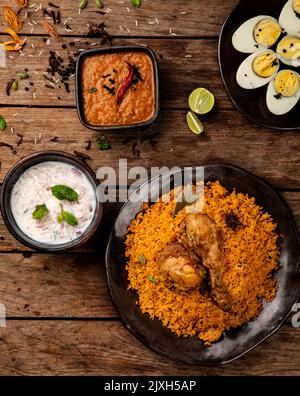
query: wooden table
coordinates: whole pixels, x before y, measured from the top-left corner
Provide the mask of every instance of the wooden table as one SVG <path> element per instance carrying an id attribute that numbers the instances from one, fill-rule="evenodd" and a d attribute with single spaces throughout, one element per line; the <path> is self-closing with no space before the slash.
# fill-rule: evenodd
<path id="1" fill-rule="evenodd" d="M 249 122 L 235 110 L 227 96 L 219 74 L 217 54 L 218 36 L 223 21 L 237 0 L 202 0 L 178 1 L 143 0 L 142 8 L 134 9 L 129 0 L 104 0 L 104 16 L 96 12 L 93 0 L 79 15 L 76 1 L 53 1 L 61 6 L 62 23 L 56 27 L 68 48 L 64 50 L 52 38 L 50 47 L 43 40 L 46 36 L 41 24 L 42 13 L 35 10 L 40 4 L 32 0 L 27 19 L 21 33 L 28 38 L 23 55 L 12 53 L 0 75 L 0 114 L 6 118 L 8 126 L 4 132 L 0 132 L 0 140 L 12 144 L 17 153 L 5 147 L 0 147 L 1 180 L 13 164 L 25 155 L 45 149 L 86 152 L 92 159 L 88 162 L 95 171 L 102 165 L 117 167 L 119 158 L 127 158 L 129 167 L 139 165 L 147 167 L 195 164 L 206 162 L 225 162 L 240 166 L 258 175 L 278 189 L 289 204 L 300 226 L 300 135 L 296 132 L 277 132 L 259 127 Z M 104 255 L 108 235 L 117 212 L 117 206 L 106 205 L 103 225 L 92 242 L 76 251 L 58 255 L 44 254 L 28 251 L 11 236 L 0 219 L 0 303 L 5 304 L 7 312 L 7 327 L 0 329 L 0 374 L 59 375 L 91 374 L 104 375 L 203 375 L 207 374 L 230 375 L 248 374 L 295 375 L 300 373 L 300 330 L 292 327 L 289 321 L 274 335 L 254 350 L 235 362 L 224 366 L 208 368 L 179 364 L 168 360 L 147 349 L 123 327 L 111 302 L 105 278 Z M 43 74 L 48 66 L 49 50 L 59 51 L 64 57 L 71 48 L 68 43 L 75 42 L 75 48 L 87 48 L 100 40 L 86 37 L 88 22 L 99 23 L 103 21 L 113 36 L 113 45 L 144 44 L 151 46 L 156 53 L 160 64 L 162 110 L 159 122 L 148 130 L 123 134 L 111 132 L 107 136 L 112 146 L 110 151 L 98 151 L 94 143 L 97 134 L 82 127 L 75 113 L 74 78 L 70 80 L 70 94 L 62 88 L 48 89 Z M 186 126 L 187 99 L 190 92 L 198 86 L 209 87 L 216 95 L 216 110 L 204 120 L 206 133 L 199 137 L 192 134 Z M 16 73 L 27 67 L 32 78 L 21 82 L 18 92 L 12 92 L 10 96 L 5 95 L 5 85 Z M 73 31 L 66 32 L 63 23 L 69 17 L 68 23 Z M 85 149 L 88 138 L 93 140 L 91 151 Z M 8 39 L 4 35 L 5 27 L 1 19 L 1 39 Z M 18 134 L 23 134 L 23 143 L 17 147 Z M 59 137 L 56 142 L 49 141 L 55 136 Z"/>

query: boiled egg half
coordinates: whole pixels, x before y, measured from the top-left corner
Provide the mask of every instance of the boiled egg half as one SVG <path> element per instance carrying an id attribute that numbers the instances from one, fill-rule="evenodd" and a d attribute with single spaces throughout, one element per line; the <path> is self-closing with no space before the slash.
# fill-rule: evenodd
<path id="1" fill-rule="evenodd" d="M 279 22 L 282 27 L 288 34 L 299 33 L 300 33 L 300 0 L 289 0 L 285 5 L 283 8 L 279 18 Z"/>
<path id="2" fill-rule="evenodd" d="M 300 36 L 294 35 L 286 35 L 278 44 L 277 49 L 277 53 L 281 62 L 289 66 L 298 67 L 300 66 Z"/>
<path id="3" fill-rule="evenodd" d="M 255 89 L 263 86 L 269 83 L 273 78 L 278 71 L 279 67 L 279 63 L 277 55 L 273 51 L 269 50 L 265 50 L 252 54 L 246 58 L 239 68 L 236 75 L 237 82 L 239 86 L 245 89 Z"/>
<path id="4" fill-rule="evenodd" d="M 240 52 L 245 53 L 253 53 L 258 51 L 262 49 L 267 49 L 271 47 L 276 43 L 280 36 L 282 32 L 281 27 L 276 19 L 270 16 L 261 15 L 250 19 L 241 25 L 233 35 L 232 39 L 232 43 L 235 49 Z"/>
<path id="5" fill-rule="evenodd" d="M 294 71 L 290 70 L 281 70 L 269 84 L 267 92 L 267 106 L 270 112 L 276 115 L 282 115 L 287 113 L 293 109 L 299 101 L 300 97 L 300 78 L 299 74 Z"/>

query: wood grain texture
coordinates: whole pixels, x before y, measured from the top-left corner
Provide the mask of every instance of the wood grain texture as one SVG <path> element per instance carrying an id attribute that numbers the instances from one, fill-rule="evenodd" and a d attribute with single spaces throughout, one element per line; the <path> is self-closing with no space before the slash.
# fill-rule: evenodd
<path id="1" fill-rule="evenodd" d="M 36 254 L 32 255 L 26 254 L 0 254 L 0 303 L 5 305 L 7 317 L 30 317 L 40 318 L 44 317 L 81 318 L 115 318 L 117 315 L 112 305 L 106 282 L 104 255 L 86 255 L 80 254 L 58 255 Z"/>
<path id="2" fill-rule="evenodd" d="M 114 46 L 123 45 L 148 45 L 155 51 L 160 66 L 161 96 L 161 104 L 163 108 L 188 108 L 188 97 L 192 90 L 199 86 L 205 86 L 213 91 L 217 100 L 216 107 L 222 109 L 229 109 L 234 108 L 228 98 L 220 76 L 217 57 L 218 40 L 187 40 L 163 39 L 159 40 L 151 39 L 113 39 Z M 99 48 L 99 39 L 76 38 L 75 41 L 71 38 L 65 40 L 66 50 L 53 41 L 50 47 L 45 44 L 42 37 L 29 37 L 22 56 L 18 52 L 9 54 L 7 58 L 7 68 L 1 69 L 0 78 L 0 103 L 10 105 L 25 105 L 58 107 L 65 106 L 75 107 L 75 78 L 70 79 L 70 93 L 67 93 L 60 81 L 54 85 L 55 89 L 46 88 L 45 84 L 50 84 L 43 76 L 49 66 L 49 51 L 56 51 L 65 61 L 64 65 L 67 66 L 68 56 L 74 54 L 80 49 Z M 28 68 L 31 79 L 20 82 L 18 92 L 11 92 L 10 96 L 6 95 L 5 89 L 7 82 L 16 77 L 18 71 Z M 33 99 L 33 91 L 36 95 L 36 99 Z M 31 88 L 27 93 L 25 87 Z M 33 88 L 28 83 L 34 83 Z M 75 45 L 70 47 L 70 42 Z M 57 81 L 59 76 L 55 76 Z M 90 45 L 96 43 L 96 46 Z"/>
<path id="3" fill-rule="evenodd" d="M 51 46 L 47 46 L 43 40 L 46 36 L 41 24 L 42 11 L 34 12 L 40 2 L 29 2 L 37 6 L 27 9 L 28 17 L 21 32 L 22 37 L 28 37 L 23 56 L 11 53 L 7 60 L 7 68 L 0 69 L 0 114 L 6 118 L 8 126 L 5 132 L 0 132 L 0 140 L 12 144 L 18 153 L 0 146 L 0 181 L 15 162 L 26 155 L 40 150 L 53 149 L 72 153 L 75 149 L 91 155 L 89 163 L 95 172 L 102 165 L 117 168 L 119 158 L 128 158 L 128 166 L 168 166 L 197 164 L 207 162 L 225 162 L 240 166 L 256 174 L 282 190 L 292 189 L 281 193 L 290 206 L 300 229 L 300 191 L 294 191 L 300 188 L 300 148 L 298 132 L 279 133 L 255 126 L 249 122 L 234 109 L 226 94 L 219 73 L 217 58 L 218 35 L 225 17 L 238 0 L 194 1 L 185 2 L 179 1 L 143 0 L 141 9 L 133 9 L 130 0 L 104 0 L 104 15 L 98 14 L 93 1 L 79 16 L 77 1 L 53 1 L 61 6 L 62 24 L 57 26 L 58 32 L 64 36 L 65 50 L 51 40 Z M 8 317 L 6 328 L 0 328 L 0 375 L 195 375 L 299 375 L 300 331 L 289 326 L 290 320 L 274 335 L 254 350 L 237 361 L 225 366 L 209 368 L 188 366 L 170 361 L 152 352 L 135 339 L 122 325 L 111 302 L 105 279 L 104 256 L 106 243 L 119 206 L 106 205 L 102 224 L 94 238 L 78 251 L 57 255 L 31 253 L 10 236 L 0 216 L 0 303 L 5 304 Z M 99 23 L 104 21 L 108 30 L 114 36 L 113 45 L 150 45 L 156 52 L 160 66 L 162 113 L 157 124 L 146 131 L 131 132 L 125 135 L 114 132 L 107 134 L 112 146 L 111 150 L 105 152 L 96 150 L 94 143 L 97 134 L 82 127 L 77 118 L 74 96 L 75 80 L 70 80 L 70 94 L 62 88 L 46 89 L 43 74 L 47 69 L 49 50 L 57 51 L 64 57 L 80 49 L 93 48 L 99 44 L 98 39 L 86 39 L 87 22 Z M 216 96 L 216 109 L 208 116 L 203 118 L 206 133 L 199 137 L 193 135 L 186 126 L 185 118 L 188 94 L 197 86 L 209 87 Z M 25 67 L 30 71 L 30 80 L 21 81 L 19 91 L 7 96 L 5 92 L 6 83 Z M 72 32 L 66 32 L 63 23 L 68 17 Z M 93 142 L 91 151 L 85 150 L 89 138 Z M 7 28 L 0 17 L 0 34 Z M 23 134 L 23 144 L 18 147 L 18 134 Z M 59 137 L 57 142 L 49 142 L 55 136 Z M 48 1 L 42 0 L 42 6 L 47 7 Z M 7 35 L 2 35 L 0 41 L 7 40 Z M 70 42 L 75 42 L 75 48 L 69 46 Z"/>
<path id="4" fill-rule="evenodd" d="M 128 158 L 128 167 L 141 166 L 148 168 L 152 166 L 176 166 L 193 165 L 210 162 L 224 162 L 239 166 L 263 178 L 279 188 L 300 188 L 300 163 L 299 136 L 296 131 L 281 133 L 259 127 L 247 121 L 237 111 L 214 111 L 203 119 L 205 134 L 197 136 L 190 132 L 186 123 L 186 110 L 162 111 L 158 122 L 147 130 L 122 133 L 112 132 L 106 134 L 112 145 L 112 150 L 100 151 L 92 143 L 92 149 L 86 152 L 92 159 L 89 163 L 95 171 L 102 166 L 111 166 L 118 170 L 118 162 L 120 158 Z M 9 149 L 5 147 L 0 147 L 0 156 L 2 164 L 0 181 L 12 165 L 20 158 L 34 152 L 47 149 L 64 150 L 72 153 L 74 150 L 85 151 L 88 139 L 94 140 L 98 134 L 84 128 L 79 122 L 76 111 L 72 109 L 30 108 L 13 108 L 3 107 L 0 112 L 6 119 L 8 125 L 6 131 L 1 133 L 1 139 L 13 145 L 17 151 L 16 155 Z M 16 146 L 19 139 L 17 132 L 24 135 L 23 143 L 19 148 Z M 55 136 L 59 136 L 58 141 L 53 143 L 48 140 Z"/>
<path id="5" fill-rule="evenodd" d="M 63 0 L 55 2 L 60 6 L 62 23 L 56 26 L 59 34 L 72 36 L 77 35 L 85 35 L 87 32 L 86 22 L 95 23 L 105 22 L 109 31 L 112 35 L 125 36 L 162 36 L 173 37 L 172 32 L 178 36 L 188 36 L 192 37 L 209 36 L 214 36 L 218 34 L 225 18 L 231 9 L 237 2 L 237 0 L 218 0 L 213 3 L 208 0 L 202 0 L 200 5 L 198 1 L 183 2 L 179 0 L 172 0 L 172 2 L 156 0 L 143 0 L 142 7 L 138 8 L 131 7 L 131 0 L 123 0 L 123 4 L 115 0 L 104 0 L 105 8 L 99 11 L 106 13 L 102 15 L 95 13 L 98 10 L 92 1 L 79 15 L 77 0 Z M 44 34 L 44 30 L 40 22 L 44 19 L 41 11 L 35 12 L 39 5 L 40 1 L 31 1 L 31 5 L 36 4 L 36 6 L 27 10 L 28 16 L 22 28 L 21 32 L 25 34 Z M 72 31 L 66 33 L 64 23 L 67 18 L 73 18 L 68 20 L 68 25 L 71 27 Z M 0 31 L 4 32 L 6 27 L 1 18 Z M 48 1 L 41 1 L 42 5 L 47 8 Z M 22 12 L 22 20 L 24 20 L 26 10 Z M 139 26 L 136 26 L 136 19 Z M 32 21 L 37 22 L 36 26 Z"/>
<path id="6" fill-rule="evenodd" d="M 1 375 L 48 375 L 54 373 L 58 375 L 212 375 L 299 375 L 300 332 L 296 329 L 286 326 L 254 350 L 237 361 L 227 365 L 209 368 L 194 366 L 189 366 L 168 360 L 152 352 L 135 339 L 119 322 L 93 321 L 7 321 L 7 327 L 0 329 L 0 346 L 1 364 L 0 371 Z"/>

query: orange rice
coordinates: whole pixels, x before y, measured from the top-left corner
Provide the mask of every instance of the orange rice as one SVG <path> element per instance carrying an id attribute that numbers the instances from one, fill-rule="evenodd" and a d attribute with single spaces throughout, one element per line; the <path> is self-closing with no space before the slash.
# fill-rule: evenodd
<path id="1" fill-rule="evenodd" d="M 179 336 L 197 336 L 207 344 L 217 341 L 221 336 L 224 330 L 242 325 L 258 315 L 262 308 L 262 300 L 270 301 L 275 297 L 277 286 L 272 274 L 278 267 L 279 251 L 277 243 L 276 225 L 270 215 L 266 213 L 255 203 L 255 199 L 234 191 L 230 193 L 218 182 L 205 185 L 205 199 L 203 212 L 212 218 L 222 232 L 225 246 L 223 281 L 234 301 L 233 309 L 229 312 L 224 312 L 214 304 L 210 297 L 202 295 L 198 289 L 189 293 L 168 288 L 161 277 L 157 258 L 163 249 L 183 231 L 186 212 L 184 209 L 173 219 L 174 203 L 174 192 L 170 193 L 171 198 L 170 202 L 159 201 L 149 207 L 145 204 L 145 210 L 139 214 L 129 227 L 126 242 L 126 251 L 129 288 L 136 290 L 141 311 L 149 314 L 152 319 L 157 318 L 161 320 L 162 324 Z M 231 211 L 236 215 L 242 225 L 234 231 L 226 225 L 226 217 Z"/>

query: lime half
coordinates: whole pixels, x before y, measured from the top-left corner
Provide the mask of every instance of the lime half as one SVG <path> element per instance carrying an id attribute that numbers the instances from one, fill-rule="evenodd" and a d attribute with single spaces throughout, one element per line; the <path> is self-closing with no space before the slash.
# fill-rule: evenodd
<path id="1" fill-rule="evenodd" d="M 191 111 L 189 111 L 186 116 L 188 125 L 191 131 L 195 134 L 199 135 L 204 132 L 204 128 L 202 124 L 196 115 Z"/>
<path id="2" fill-rule="evenodd" d="M 215 102 L 215 100 L 214 96 L 211 92 L 204 88 L 196 88 L 191 94 L 189 98 L 189 105 L 191 110 L 196 113 L 201 115 L 206 114 L 211 111 L 214 106 Z"/>

